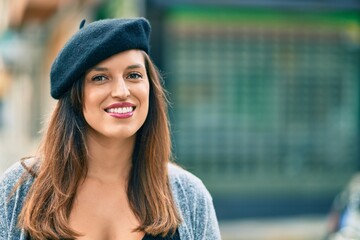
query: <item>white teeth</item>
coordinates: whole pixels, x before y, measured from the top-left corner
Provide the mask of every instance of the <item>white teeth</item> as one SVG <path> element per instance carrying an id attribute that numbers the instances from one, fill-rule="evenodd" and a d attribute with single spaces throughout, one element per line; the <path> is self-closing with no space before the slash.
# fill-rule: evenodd
<path id="1" fill-rule="evenodd" d="M 121 114 L 128 113 L 133 111 L 133 107 L 124 107 L 120 108 L 111 108 L 106 110 L 107 112 L 112 113 L 117 113 Z"/>

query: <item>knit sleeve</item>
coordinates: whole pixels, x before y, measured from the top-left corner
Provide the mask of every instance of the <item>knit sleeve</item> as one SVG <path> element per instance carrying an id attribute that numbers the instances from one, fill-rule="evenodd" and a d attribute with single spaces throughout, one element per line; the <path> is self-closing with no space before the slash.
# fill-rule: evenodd
<path id="1" fill-rule="evenodd" d="M 5 182 L 3 177 L 1 177 L 0 180 L 0 239 L 7 239 L 7 234 L 8 230 L 7 225 L 6 206 L 5 208 L 6 199 L 5 192 L 5 188 L 4 184 Z"/>
<path id="2" fill-rule="evenodd" d="M 195 213 L 194 218 L 194 230 L 195 239 L 201 239 L 206 240 L 210 239 L 215 240 L 221 239 L 220 236 L 219 228 L 217 219 L 211 195 L 200 180 L 193 185 L 194 197 L 192 206 L 193 208 L 193 212 Z"/>
<path id="3" fill-rule="evenodd" d="M 2 174 L 0 178 L 0 239 L 9 239 L 10 227 L 12 220 L 10 213 L 13 205 L 13 201 L 11 201 L 11 196 L 14 192 L 12 191 L 16 184 L 19 178 L 20 174 L 20 167 L 18 163 L 13 165 Z"/>
<path id="4" fill-rule="evenodd" d="M 18 220 L 18 216 L 22 208 L 23 202 L 25 198 L 32 181 L 31 175 L 24 175 L 26 172 L 20 162 L 16 162 L 4 173 L 0 177 L 0 239 L 24 239 L 20 230 L 17 225 Z M 24 178 L 21 183 L 20 180 L 23 176 Z"/>
<path id="5" fill-rule="evenodd" d="M 211 195 L 201 180 L 192 174 L 176 166 L 171 166 L 170 171 L 171 179 L 174 196 L 183 219 L 183 222 L 180 228 L 180 234 L 182 239 L 207 240 L 219 240 L 221 239 L 219 227 L 213 203 Z"/>

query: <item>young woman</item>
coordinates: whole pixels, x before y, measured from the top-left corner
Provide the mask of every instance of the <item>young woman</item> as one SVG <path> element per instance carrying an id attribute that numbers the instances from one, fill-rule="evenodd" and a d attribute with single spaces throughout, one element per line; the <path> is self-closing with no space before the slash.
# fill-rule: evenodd
<path id="1" fill-rule="evenodd" d="M 51 95 L 58 101 L 50 120 L 37 156 L 16 163 L 2 175 L 0 182 L 0 239 L 80 239 L 93 240 L 188 239 L 205 240 L 220 239 L 219 229 L 211 197 L 201 181 L 193 175 L 170 162 L 171 154 L 171 147 L 167 114 L 167 102 L 158 72 L 148 56 L 150 27 L 149 22 L 143 18 L 134 19 L 114 19 L 97 21 L 86 26 L 82 23 L 79 30 L 67 43 L 54 61 L 51 71 Z"/>

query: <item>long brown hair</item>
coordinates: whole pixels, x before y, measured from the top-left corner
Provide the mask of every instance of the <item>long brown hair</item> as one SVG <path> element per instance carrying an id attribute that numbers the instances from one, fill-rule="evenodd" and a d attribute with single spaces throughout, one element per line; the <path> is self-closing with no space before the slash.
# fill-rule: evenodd
<path id="1" fill-rule="evenodd" d="M 39 170 L 25 202 L 19 217 L 19 225 L 34 239 L 73 239 L 81 235 L 71 229 L 68 221 L 78 186 L 87 175 L 87 151 L 85 142 L 86 124 L 83 114 L 83 80 L 78 80 L 67 94 L 58 101 L 51 117 L 39 151 L 41 160 Z M 171 142 L 167 114 L 167 99 L 162 84 L 160 74 L 146 53 L 143 53 L 150 86 L 149 103 L 149 110 L 145 122 L 138 132 L 136 139 L 127 191 L 128 198 L 131 208 L 139 220 L 140 226 L 136 230 L 145 232 L 154 235 L 165 235 L 169 233 L 174 233 L 181 221 L 170 188 L 167 166 L 171 156 Z"/>

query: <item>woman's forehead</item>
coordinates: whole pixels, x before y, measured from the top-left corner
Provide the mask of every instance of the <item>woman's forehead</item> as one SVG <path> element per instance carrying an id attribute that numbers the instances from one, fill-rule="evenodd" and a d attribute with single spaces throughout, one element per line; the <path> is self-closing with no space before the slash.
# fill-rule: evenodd
<path id="1" fill-rule="evenodd" d="M 145 58 L 143 52 L 139 50 L 133 49 L 129 50 L 118 53 L 98 63 L 94 66 L 89 69 L 90 70 L 105 70 L 109 67 L 113 66 L 133 69 L 138 68 L 145 68 Z"/>

